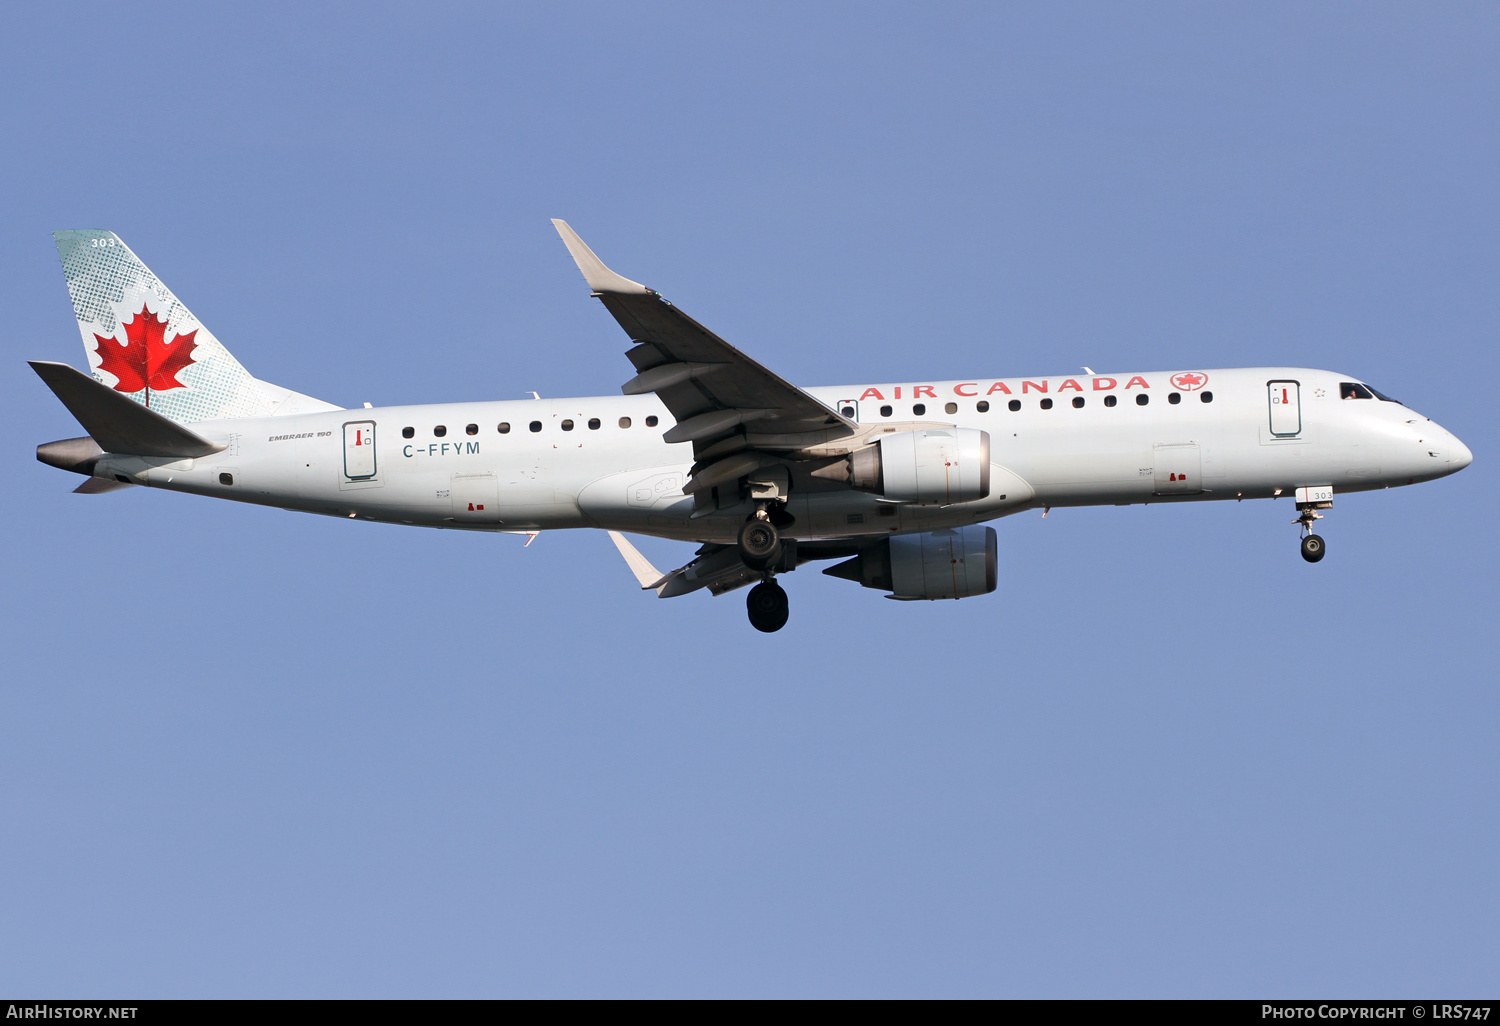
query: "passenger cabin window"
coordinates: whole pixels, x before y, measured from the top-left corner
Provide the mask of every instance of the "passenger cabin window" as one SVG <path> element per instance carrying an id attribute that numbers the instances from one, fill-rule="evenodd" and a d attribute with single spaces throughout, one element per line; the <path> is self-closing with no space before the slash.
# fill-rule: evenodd
<path id="1" fill-rule="evenodd" d="M 620 417 L 618 423 L 619 427 L 623 429 L 627 429 L 631 427 L 632 422 L 630 417 Z"/>
<path id="2" fill-rule="evenodd" d="M 890 417 L 893 413 L 893 408 L 889 405 L 880 406 L 879 412 L 882 417 Z"/>
<path id="3" fill-rule="evenodd" d="M 572 431 L 574 428 L 574 421 L 570 419 L 566 419 L 561 422 L 561 429 L 564 431 Z"/>
<path id="4" fill-rule="evenodd" d="M 529 430 L 534 433 L 540 432 L 542 428 L 542 423 L 539 421 L 532 421 L 529 425 Z"/>
<path id="5" fill-rule="evenodd" d="M 590 418 L 588 422 L 588 428 L 591 430 L 599 430 L 601 426 L 601 422 L 599 418 Z"/>
<path id="6" fill-rule="evenodd" d="M 1040 402 L 1040 408 L 1044 410 L 1050 410 L 1053 406 L 1053 400 L 1050 398 L 1043 398 Z"/>
<path id="7" fill-rule="evenodd" d="M 403 428 L 401 433 L 403 438 L 409 439 L 414 437 L 414 427 L 407 426 Z"/>
<path id="8" fill-rule="evenodd" d="M 229 473 L 220 473 L 218 477 L 220 485 L 232 486 L 234 483 L 233 475 Z M 121 476 L 117 475 L 117 479 L 122 480 L 128 480 Z"/>
<path id="9" fill-rule="evenodd" d="M 1008 404 L 1008 409 L 1013 412 L 1021 411 L 1022 406 L 1021 400 L 1016 399 L 1011 399 Z"/>
<path id="10" fill-rule="evenodd" d="M 1113 407 L 1117 405 L 1117 397 L 1113 395 L 1106 395 L 1103 401 L 1106 407 Z"/>
<path id="11" fill-rule="evenodd" d="M 1072 404 L 1074 408 L 1083 408 L 1085 405 L 1085 400 L 1083 396 L 1073 397 Z"/>
<path id="12" fill-rule="evenodd" d="M 840 410 L 840 415 L 846 418 L 852 419 L 855 415 L 855 408 L 851 405 L 843 405 Z"/>
<path id="13" fill-rule="evenodd" d="M 497 429 L 498 433 L 503 434 L 508 434 L 512 428 L 509 422 L 502 422 L 498 424 Z"/>
<path id="14" fill-rule="evenodd" d="M 990 405 L 988 401 L 982 400 L 976 403 L 976 410 L 980 413 L 985 413 L 989 411 Z"/>
<path id="15" fill-rule="evenodd" d="M 1136 401 L 1137 405 L 1142 406 L 1148 405 L 1150 398 L 1148 394 L 1142 393 L 1136 396 Z"/>
<path id="16" fill-rule="evenodd" d="M 1372 392 L 1363 385 L 1355 382 L 1340 382 L 1340 393 L 1341 399 L 1374 399 Z"/>
<path id="17" fill-rule="evenodd" d="M 1213 400 L 1213 393 L 1210 391 L 1205 391 L 1200 394 L 1200 399 L 1202 403 L 1211 403 Z"/>
<path id="18" fill-rule="evenodd" d="M 1181 394 L 1178 392 L 1173 392 L 1168 395 L 1168 400 L 1170 404 L 1176 405 L 1181 403 Z"/>
<path id="19" fill-rule="evenodd" d="M 645 418 L 645 425 L 648 427 L 653 427 L 658 425 L 658 417 L 654 415 L 650 415 Z"/>
<path id="20" fill-rule="evenodd" d="M 440 438 L 446 436 L 446 426 L 442 425 L 434 426 L 433 432 L 434 436 Z"/>
<path id="21" fill-rule="evenodd" d="M 472 436 L 478 434 L 479 428 L 477 424 L 471 423 L 466 426 L 465 433 Z"/>
<path id="22" fill-rule="evenodd" d="M 926 415 L 926 405 L 921 403 L 913 405 L 913 415 L 918 417 Z"/>
<path id="23" fill-rule="evenodd" d="M 945 413 L 950 415 L 958 413 L 958 407 L 956 403 L 950 402 L 945 405 L 944 409 Z"/>

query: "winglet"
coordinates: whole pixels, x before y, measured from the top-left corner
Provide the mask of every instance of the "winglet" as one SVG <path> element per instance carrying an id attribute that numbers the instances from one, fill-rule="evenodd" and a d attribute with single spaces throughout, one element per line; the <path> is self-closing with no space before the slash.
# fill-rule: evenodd
<path id="1" fill-rule="evenodd" d="M 642 590 L 657 590 L 659 595 L 661 585 L 666 582 L 666 575 L 661 574 L 620 532 L 611 531 L 607 532 L 640 584 Z"/>
<path id="2" fill-rule="evenodd" d="M 596 293 L 651 294 L 652 290 L 641 284 L 627 279 L 606 267 L 602 262 L 565 221 L 552 218 L 552 222 L 592 291 Z"/>

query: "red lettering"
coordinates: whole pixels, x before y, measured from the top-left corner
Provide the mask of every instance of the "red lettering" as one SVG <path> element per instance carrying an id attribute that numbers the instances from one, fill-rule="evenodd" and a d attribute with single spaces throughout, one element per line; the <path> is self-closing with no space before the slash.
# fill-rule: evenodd
<path id="1" fill-rule="evenodd" d="M 925 392 L 925 397 L 930 398 L 935 398 L 934 390 L 933 386 L 914 386 L 912 398 L 914 399 L 923 398 Z"/>
<path id="2" fill-rule="evenodd" d="M 1127 390 L 1139 383 L 1141 387 L 1146 388 L 1150 387 L 1143 377 L 1137 376 L 1133 376 L 1127 383 L 1125 387 Z"/>
<path id="3" fill-rule="evenodd" d="M 1109 377 L 1095 377 L 1093 380 L 1093 390 L 1109 390 L 1115 388 L 1117 384 L 1116 379 Z"/>
<path id="4" fill-rule="evenodd" d="M 1002 382 L 996 381 L 985 394 L 988 395 L 996 393 L 997 391 L 1006 394 L 1012 394 L 1011 390 Z"/>
<path id="5" fill-rule="evenodd" d="M 1044 380 L 1041 384 L 1032 381 L 1024 380 L 1021 393 L 1026 394 L 1032 387 L 1036 388 L 1038 392 L 1045 393 L 1048 391 L 1048 382 Z"/>
<path id="6" fill-rule="evenodd" d="M 972 397 L 977 395 L 977 391 L 967 392 L 962 389 L 969 388 L 977 389 L 977 383 L 964 383 L 954 386 L 954 394 L 963 397 Z"/>
<path id="7" fill-rule="evenodd" d="M 861 400 L 869 399 L 871 398 L 884 401 L 884 397 L 877 388 L 870 387 L 860 397 Z"/>
<path id="8" fill-rule="evenodd" d="M 901 399 L 901 386 L 894 386 L 894 399 L 898 400 Z"/>
<path id="9" fill-rule="evenodd" d="M 1059 386 L 1059 392 L 1069 389 L 1070 387 L 1074 390 L 1083 391 L 1078 382 L 1074 379 L 1068 379 Z"/>

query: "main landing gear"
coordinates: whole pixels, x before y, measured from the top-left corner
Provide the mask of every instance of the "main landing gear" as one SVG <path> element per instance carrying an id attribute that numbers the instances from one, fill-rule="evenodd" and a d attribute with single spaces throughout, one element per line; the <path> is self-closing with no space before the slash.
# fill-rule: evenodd
<path id="1" fill-rule="evenodd" d="M 1311 564 L 1321 560 L 1326 553 L 1326 543 L 1322 537 L 1312 533 L 1313 526 L 1316 520 L 1322 519 L 1322 514 L 1316 512 L 1316 504 L 1298 504 L 1299 515 L 1293 524 L 1300 524 L 1303 532 L 1300 547 L 1302 558 Z M 1326 504 L 1321 508 L 1327 508 Z"/>
<path id="2" fill-rule="evenodd" d="M 768 575 L 766 580 L 752 588 L 747 598 L 747 610 L 751 625 L 760 632 L 773 633 L 785 626 L 789 617 L 789 604 L 786 592 Z"/>
<path id="3" fill-rule="evenodd" d="M 741 527 L 736 544 L 742 561 L 749 569 L 762 571 L 765 579 L 751 590 L 747 598 L 747 610 L 752 627 L 762 632 L 774 633 L 786 625 L 789 615 L 789 604 L 786 592 L 775 582 L 772 568 L 782 560 L 783 548 L 779 528 L 789 526 L 795 521 L 781 506 L 767 507 L 763 506 Z"/>

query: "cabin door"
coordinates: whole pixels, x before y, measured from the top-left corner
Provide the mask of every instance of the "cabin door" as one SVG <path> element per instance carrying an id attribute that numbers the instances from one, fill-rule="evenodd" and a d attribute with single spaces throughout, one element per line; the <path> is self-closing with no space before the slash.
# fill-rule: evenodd
<path id="1" fill-rule="evenodd" d="M 369 421 L 346 423 L 343 427 L 344 453 L 344 474 L 348 480 L 365 480 L 375 477 L 377 470 L 375 443 L 375 424 Z"/>
<path id="2" fill-rule="evenodd" d="M 1299 382 L 1291 380 L 1280 380 L 1268 382 L 1268 392 L 1270 427 L 1271 435 L 1278 437 L 1293 437 L 1301 432 L 1300 398 L 1300 389 Z"/>

